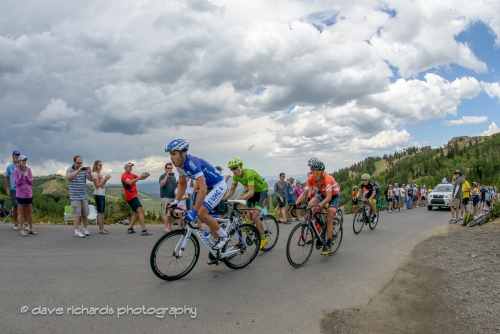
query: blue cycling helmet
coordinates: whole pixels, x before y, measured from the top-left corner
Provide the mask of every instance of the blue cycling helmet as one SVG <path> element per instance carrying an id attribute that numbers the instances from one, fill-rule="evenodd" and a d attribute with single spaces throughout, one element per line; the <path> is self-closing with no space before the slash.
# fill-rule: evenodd
<path id="1" fill-rule="evenodd" d="M 174 139 L 169 143 L 165 149 L 165 152 L 169 153 L 173 151 L 188 151 L 189 147 L 189 142 L 183 139 Z"/>

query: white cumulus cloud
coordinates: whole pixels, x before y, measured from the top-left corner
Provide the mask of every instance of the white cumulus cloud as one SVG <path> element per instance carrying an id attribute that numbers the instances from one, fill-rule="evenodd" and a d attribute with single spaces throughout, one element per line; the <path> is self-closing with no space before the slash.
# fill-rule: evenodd
<path id="1" fill-rule="evenodd" d="M 461 119 L 444 121 L 442 124 L 447 126 L 458 125 L 477 124 L 485 122 L 488 120 L 488 116 L 463 116 Z"/>
<path id="2" fill-rule="evenodd" d="M 500 128 L 497 126 L 495 122 L 492 122 L 489 126 L 487 130 L 481 133 L 480 135 L 485 136 L 489 136 L 496 133 L 500 132 Z"/>

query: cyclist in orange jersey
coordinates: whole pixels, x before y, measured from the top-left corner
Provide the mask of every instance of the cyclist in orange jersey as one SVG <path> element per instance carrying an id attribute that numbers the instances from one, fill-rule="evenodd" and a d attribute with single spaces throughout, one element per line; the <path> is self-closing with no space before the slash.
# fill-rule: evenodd
<path id="1" fill-rule="evenodd" d="M 319 160 L 312 162 L 310 167 L 312 175 L 307 180 L 305 190 L 300 197 L 296 200 L 295 205 L 299 205 L 306 197 L 308 192 L 306 190 L 312 189 L 317 195 L 309 201 L 309 208 L 317 207 L 323 211 L 325 207 L 329 207 L 326 213 L 327 235 L 327 241 L 321 253 L 323 255 L 329 255 L 331 251 L 331 246 L 333 234 L 333 219 L 335 216 L 340 199 L 340 187 L 332 176 L 324 172 L 325 166 L 323 162 Z"/>

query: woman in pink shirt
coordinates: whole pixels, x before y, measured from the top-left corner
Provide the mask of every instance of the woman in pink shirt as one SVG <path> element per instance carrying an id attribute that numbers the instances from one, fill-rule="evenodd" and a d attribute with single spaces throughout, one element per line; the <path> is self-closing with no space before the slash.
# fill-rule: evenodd
<path id="1" fill-rule="evenodd" d="M 297 180 L 296 183 L 295 187 L 295 191 L 296 197 L 294 198 L 299 198 L 299 197 L 303 192 L 304 191 L 299 180 Z M 298 221 L 299 221 L 300 213 L 300 209 L 296 209 L 296 216 L 295 220 Z"/>
<path id="2" fill-rule="evenodd" d="M 18 221 L 23 223 L 23 216 L 28 221 L 29 227 L 29 234 L 37 235 L 37 232 L 33 231 L 32 220 L 32 209 L 33 197 L 32 190 L 31 186 L 33 182 L 33 178 L 32 173 L 30 168 L 26 166 L 28 158 L 22 154 L 19 159 L 19 165 L 14 171 L 14 178 L 16 185 L 16 199 L 19 207 L 18 212 Z M 24 229 L 20 229 L 21 236 L 26 236 Z"/>

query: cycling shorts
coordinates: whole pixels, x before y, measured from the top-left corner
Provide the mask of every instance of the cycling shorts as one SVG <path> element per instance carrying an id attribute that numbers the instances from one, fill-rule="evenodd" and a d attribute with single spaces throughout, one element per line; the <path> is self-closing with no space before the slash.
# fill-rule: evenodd
<path id="1" fill-rule="evenodd" d="M 377 203 L 378 199 L 379 199 L 380 193 L 377 192 L 375 197 L 374 198 L 369 200 L 369 202 L 376 203 Z M 373 192 L 369 191 L 364 195 L 365 200 L 366 199 L 369 199 L 371 196 Z"/>
<path id="2" fill-rule="evenodd" d="M 252 197 L 247 200 L 247 204 L 248 206 L 261 211 L 264 207 L 267 200 L 268 189 L 264 191 L 259 193 L 255 193 Z"/>
<path id="3" fill-rule="evenodd" d="M 207 194 L 204 201 L 203 206 L 208 209 L 209 212 L 213 210 L 221 200 L 223 198 L 227 191 L 227 183 L 223 180 L 222 180 L 211 188 Z"/>
<path id="4" fill-rule="evenodd" d="M 332 197 L 328 205 L 329 210 L 330 208 L 334 209 L 335 212 L 338 207 L 338 205 L 340 201 L 340 194 L 335 194 L 337 195 L 332 195 Z M 316 198 L 321 202 L 326 198 L 321 192 L 319 192 L 316 194 Z"/>

